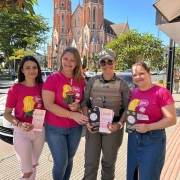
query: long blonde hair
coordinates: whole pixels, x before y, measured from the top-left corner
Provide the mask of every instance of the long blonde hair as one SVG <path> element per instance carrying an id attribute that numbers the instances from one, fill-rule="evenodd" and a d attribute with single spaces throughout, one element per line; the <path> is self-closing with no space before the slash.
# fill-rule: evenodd
<path id="1" fill-rule="evenodd" d="M 63 68 L 62 65 L 62 59 L 64 55 L 68 52 L 72 53 L 74 55 L 76 66 L 74 69 L 74 77 L 77 83 L 80 85 L 81 81 L 84 80 L 85 80 L 83 76 L 82 69 L 82 64 L 79 52 L 76 48 L 72 47 L 67 47 L 63 52 L 61 55 L 60 60 L 60 67 L 59 71 L 61 72 Z"/>

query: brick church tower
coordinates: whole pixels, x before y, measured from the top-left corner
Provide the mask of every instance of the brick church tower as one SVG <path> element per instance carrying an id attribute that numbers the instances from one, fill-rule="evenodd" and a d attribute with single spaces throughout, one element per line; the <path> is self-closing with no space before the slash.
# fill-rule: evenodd
<path id="1" fill-rule="evenodd" d="M 125 32 L 129 29 L 128 23 L 116 24 L 104 18 L 104 0 L 83 0 L 83 6 L 80 5 L 80 1 L 73 13 L 71 9 L 71 0 L 54 0 L 54 10 L 52 39 L 51 43 L 48 47 L 48 68 L 54 69 L 58 69 L 59 67 L 60 58 L 61 54 L 66 47 L 71 46 L 75 47 L 79 50 L 81 57 L 86 57 L 87 59 L 92 56 L 93 52 L 96 56 L 101 51 L 108 42 L 112 41 L 119 35 Z"/>

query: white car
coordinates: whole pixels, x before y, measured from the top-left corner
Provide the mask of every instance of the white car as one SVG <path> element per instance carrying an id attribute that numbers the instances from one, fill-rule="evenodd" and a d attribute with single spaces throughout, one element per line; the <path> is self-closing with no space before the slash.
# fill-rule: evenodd
<path id="1" fill-rule="evenodd" d="M 44 70 L 42 72 L 42 76 L 44 83 L 49 75 L 53 74 L 53 71 L 50 71 L 46 70 L 48 71 Z M 14 84 L 17 84 L 18 83 L 18 79 L 15 79 Z"/>
<path id="2" fill-rule="evenodd" d="M 42 77 L 44 82 L 45 82 L 48 76 L 54 73 L 52 72 L 54 71 L 42 71 Z"/>
<path id="3" fill-rule="evenodd" d="M 155 71 L 151 71 L 151 75 L 159 75 L 159 71 L 157 70 L 153 70 Z"/>
<path id="4" fill-rule="evenodd" d="M 4 98 L 0 98 L 0 134 L 6 136 L 13 137 L 13 132 L 14 126 L 9 122 L 5 119 L 3 115 L 4 115 L 5 106 L 6 100 L 6 96 L 2 97 Z"/>
<path id="5" fill-rule="evenodd" d="M 159 74 L 161 75 L 164 75 L 168 73 L 164 70 L 163 70 L 162 71 L 161 70 Z"/>

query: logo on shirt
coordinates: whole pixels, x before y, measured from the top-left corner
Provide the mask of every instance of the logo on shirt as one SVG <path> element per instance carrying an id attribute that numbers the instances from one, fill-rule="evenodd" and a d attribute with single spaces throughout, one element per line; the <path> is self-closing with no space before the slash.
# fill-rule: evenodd
<path id="1" fill-rule="evenodd" d="M 140 100 L 140 103 L 139 101 L 138 106 L 144 107 L 148 105 L 150 103 L 146 100 L 142 100 L 144 99 Z"/>
<path id="2" fill-rule="evenodd" d="M 25 111 L 24 118 L 26 118 L 32 116 L 34 109 L 41 109 L 42 107 L 42 98 L 38 95 L 36 96 L 26 96 L 23 100 L 23 106 L 24 104 L 23 109 L 24 113 Z"/>

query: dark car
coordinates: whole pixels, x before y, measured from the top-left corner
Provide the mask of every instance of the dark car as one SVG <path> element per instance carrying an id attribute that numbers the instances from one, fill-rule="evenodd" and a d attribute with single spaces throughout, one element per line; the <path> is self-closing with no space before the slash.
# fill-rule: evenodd
<path id="1" fill-rule="evenodd" d="M 135 88 L 135 86 L 132 79 L 132 73 L 128 73 L 124 72 L 122 73 L 116 73 L 116 76 L 123 78 L 127 83 L 131 90 Z M 86 80 L 87 81 L 92 77 L 96 75 L 90 76 L 86 75 L 88 74 L 83 73 Z"/>
<path id="2" fill-rule="evenodd" d="M 116 73 L 116 76 L 123 78 L 127 83 L 130 89 L 133 90 L 135 88 L 135 84 L 133 83 L 132 74 L 133 73 L 128 73 L 122 72 L 124 73 Z"/>

